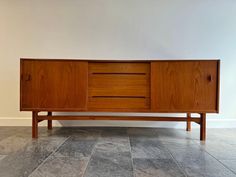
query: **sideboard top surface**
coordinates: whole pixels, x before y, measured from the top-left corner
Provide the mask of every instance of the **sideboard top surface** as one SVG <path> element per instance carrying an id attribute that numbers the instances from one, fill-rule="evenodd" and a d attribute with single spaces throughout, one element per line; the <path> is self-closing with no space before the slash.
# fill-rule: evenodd
<path id="1" fill-rule="evenodd" d="M 215 60 L 220 61 L 220 59 L 209 59 L 211 58 L 205 59 L 201 58 L 201 59 L 170 59 L 70 59 L 72 58 L 64 59 L 66 58 L 62 59 L 45 58 L 20 58 L 20 60 L 36 60 L 53 61 L 80 61 L 97 62 L 146 62 L 163 61 L 217 61 Z"/>

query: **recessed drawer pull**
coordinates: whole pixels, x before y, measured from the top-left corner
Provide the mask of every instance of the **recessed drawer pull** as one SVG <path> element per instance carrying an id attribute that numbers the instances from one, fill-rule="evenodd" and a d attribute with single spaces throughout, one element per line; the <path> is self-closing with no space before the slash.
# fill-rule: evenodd
<path id="1" fill-rule="evenodd" d="M 109 75 L 145 75 L 148 73 L 112 73 L 98 72 L 94 72 L 91 74 L 96 74 Z"/>
<path id="2" fill-rule="evenodd" d="M 92 98 L 144 98 L 144 99 L 147 97 L 143 96 L 92 96 Z"/>

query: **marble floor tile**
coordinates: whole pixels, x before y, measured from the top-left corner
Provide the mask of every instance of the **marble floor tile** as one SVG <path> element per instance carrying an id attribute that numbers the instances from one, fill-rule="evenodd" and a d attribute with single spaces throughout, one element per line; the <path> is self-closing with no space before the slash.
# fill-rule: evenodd
<path id="1" fill-rule="evenodd" d="M 21 137 L 23 136 L 13 135 L 15 136 L 11 136 L 0 141 L 0 154 L 5 154 L 5 155 L 15 152 L 20 149 L 25 147 L 28 142 L 32 141 L 32 139 L 31 138 Z"/>
<path id="2" fill-rule="evenodd" d="M 98 150 L 101 152 L 106 152 L 110 153 L 114 152 L 130 152 L 130 143 L 128 135 L 126 129 L 116 128 L 109 128 L 107 129 L 103 129 L 103 130 L 100 137 L 97 142 L 96 146 L 96 150 Z"/>
<path id="3" fill-rule="evenodd" d="M 0 127 L 0 141 L 5 139 L 11 136 L 13 136 L 17 134 L 17 130 L 21 129 L 18 127 Z"/>
<path id="4" fill-rule="evenodd" d="M 117 138 L 112 141 L 108 141 L 106 138 L 106 140 L 102 139 L 99 139 L 98 143 L 96 145 L 96 149 L 102 152 L 112 153 L 113 152 L 130 152 L 130 143 L 128 138 Z"/>
<path id="5" fill-rule="evenodd" d="M 225 177 L 223 176 L 232 177 L 236 177 L 236 175 L 226 168 L 218 161 L 213 157 L 206 152 L 200 147 L 195 147 L 190 148 L 172 149 L 169 149 L 174 158 L 176 159 L 178 163 L 188 176 L 195 177 L 203 176 L 206 177 Z"/>
<path id="6" fill-rule="evenodd" d="M 8 136 L 12 136 L 13 135 L 8 135 L 0 134 L 0 141 L 5 140 L 3 139 L 10 137 Z"/>
<path id="7" fill-rule="evenodd" d="M 75 138 L 74 136 L 69 138 L 59 147 L 59 148 L 55 154 L 55 156 L 60 157 L 69 157 L 80 158 L 89 157 L 91 154 L 94 147 L 96 143 L 96 140 L 92 140 L 88 139 L 88 140 L 81 139 L 81 138 L 76 136 Z"/>
<path id="8" fill-rule="evenodd" d="M 161 140 L 162 143 L 165 148 L 170 149 L 193 149 L 191 148 L 196 149 L 196 148 L 198 149 L 202 149 L 202 147 L 193 140 L 179 140 L 175 141 Z"/>
<path id="9" fill-rule="evenodd" d="M 142 138 L 136 138 L 130 137 L 131 151 L 133 159 L 134 158 L 154 159 L 169 159 L 173 158 L 171 156 L 160 141 L 158 140 L 149 140 Z"/>
<path id="10" fill-rule="evenodd" d="M 236 132 L 236 131 L 235 127 L 234 129 L 207 129 L 206 133 L 207 137 L 207 141 L 205 142 L 216 142 L 218 143 L 223 142 L 225 144 L 236 145 L 236 138 L 234 136 Z M 199 130 L 197 129 L 193 129 L 190 133 L 193 140 L 193 137 L 195 137 L 197 143 L 198 142 L 200 141 L 196 138 L 199 137 Z"/>
<path id="11" fill-rule="evenodd" d="M 236 145 L 234 145 L 222 142 L 216 141 L 206 141 L 205 143 L 201 142 L 199 143 L 202 148 L 210 154 L 219 160 L 236 160 Z"/>
<path id="12" fill-rule="evenodd" d="M 53 128 L 53 134 L 57 136 L 72 136 L 83 139 L 84 140 L 93 140 L 97 139 L 100 135 L 101 134 L 101 130 L 96 128 L 82 127 L 55 127 L 57 128 Z"/>
<path id="13" fill-rule="evenodd" d="M 20 131 L 18 130 L 23 129 L 23 127 L 15 127 L 11 126 L 13 127 L 7 126 L 9 127 L 2 127 L 4 126 L 0 127 L 0 134 L 7 134 L 12 135 L 16 133 L 14 132 Z M 29 127 L 28 128 L 29 130 Z"/>
<path id="14" fill-rule="evenodd" d="M 150 140 L 155 139 L 153 140 L 158 139 L 158 135 L 159 136 L 157 132 L 152 128 L 129 128 L 127 131 L 128 135 L 131 137 L 135 138 L 136 137 L 141 138 L 152 139 Z"/>
<path id="15" fill-rule="evenodd" d="M 176 139 L 181 140 L 187 140 L 191 139 L 191 134 L 182 129 L 177 129 L 159 128 L 130 128 L 129 130 L 128 128 L 128 133 L 131 137 L 135 137 L 136 136 L 140 138 L 152 139 L 154 140 L 156 139 L 161 140 L 176 141 Z M 196 138 L 199 139 L 199 136 Z"/>
<path id="16" fill-rule="evenodd" d="M 224 165 L 235 173 L 236 173 L 236 160 L 220 160 L 220 162 L 224 164 Z"/>
<path id="17" fill-rule="evenodd" d="M 84 140 L 95 140 L 100 137 L 100 135 L 102 130 L 96 128 L 82 127 L 84 128 L 77 127 L 73 127 L 72 131 L 70 132 L 72 133 L 71 136 L 76 136 L 74 137 L 80 138 Z"/>
<path id="18" fill-rule="evenodd" d="M 28 127 L 15 127 L 15 135 L 19 136 L 20 137 L 28 138 L 32 139 L 32 134 L 31 136 L 32 129 Z M 51 135 L 49 134 L 53 131 L 47 129 L 47 127 L 39 127 L 38 129 L 40 137 L 46 137 Z"/>
<path id="19" fill-rule="evenodd" d="M 0 161 L 4 159 L 7 155 L 0 155 Z"/>
<path id="20" fill-rule="evenodd" d="M 53 130 L 47 130 L 47 127 L 39 127 L 39 138 L 36 140 L 31 138 L 31 127 L 0 127 L 0 177 L 38 177 L 45 177 L 63 176 L 68 177 L 72 176 L 95 177 L 150 177 L 182 176 L 197 177 L 236 177 L 236 141 L 234 137 L 236 133 L 236 129 L 208 129 L 206 142 L 199 142 L 199 129 L 193 129 L 190 133 L 184 130 L 163 128 L 132 128 L 110 127 L 54 127 Z"/>
<path id="21" fill-rule="evenodd" d="M 110 128 L 103 131 L 100 138 L 99 138 L 92 155 L 86 171 L 84 177 L 112 177 L 110 176 L 119 177 L 132 177 L 133 173 L 132 162 L 130 150 L 130 146 L 129 139 L 127 135 L 127 131 L 125 129 L 117 128 Z"/>
<path id="22" fill-rule="evenodd" d="M 86 168 L 89 158 L 81 158 L 81 159 L 70 157 L 57 157 L 53 155 L 52 155 L 29 176 L 30 177 L 82 177 Z"/>
<path id="23" fill-rule="evenodd" d="M 127 128 L 115 127 L 104 127 L 100 129 L 102 130 L 101 135 L 103 138 L 109 137 L 107 138 L 117 138 L 128 137 Z"/>
<path id="24" fill-rule="evenodd" d="M 0 161 L 0 176 L 3 177 L 26 177 L 36 168 L 54 151 L 66 140 L 63 138 L 40 138 L 36 140 L 33 140 L 26 145 L 25 148 L 23 148 L 15 152 L 10 154 Z"/>
<path id="25" fill-rule="evenodd" d="M 132 177 L 133 175 L 133 171 L 131 157 L 130 152 L 110 153 L 95 151 L 92 155 L 84 176 L 85 177 Z"/>
<path id="26" fill-rule="evenodd" d="M 130 152 L 130 144 L 129 137 L 127 136 L 109 136 L 102 134 L 98 141 L 96 145 L 96 149 L 100 151 L 107 152 Z"/>
<path id="27" fill-rule="evenodd" d="M 180 169 L 176 163 L 171 159 L 143 159 L 135 158 L 133 159 L 134 169 L 134 177 L 185 177 L 185 175 Z"/>
<path id="28" fill-rule="evenodd" d="M 223 142 L 227 144 L 236 145 L 236 140 L 235 136 L 236 130 L 235 128 L 230 128 L 232 129 L 222 129 L 220 132 L 218 128 L 218 132 L 217 129 L 213 129 L 214 133 L 216 134 L 215 139 L 212 140 L 214 141 L 218 141 Z"/>

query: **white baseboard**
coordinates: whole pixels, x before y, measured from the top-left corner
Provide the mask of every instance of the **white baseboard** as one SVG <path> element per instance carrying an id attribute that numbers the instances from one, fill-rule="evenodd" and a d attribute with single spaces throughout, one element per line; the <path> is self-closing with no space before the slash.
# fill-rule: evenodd
<path id="1" fill-rule="evenodd" d="M 70 121 L 53 121 L 53 126 L 59 127 L 64 126 L 70 127 L 77 126 L 102 126 L 123 127 L 154 127 L 175 128 L 185 128 L 187 123 L 183 122 L 169 122 L 139 121 L 93 121 L 95 120 L 87 121 L 79 121 L 81 120 L 75 121 Z M 0 126 L 31 126 L 31 118 L 29 117 L 0 117 Z M 214 119 L 211 118 L 207 119 L 207 128 L 236 128 L 236 119 Z M 46 126 L 47 121 L 44 121 L 40 123 L 39 122 L 39 126 Z M 195 128 L 199 128 L 199 125 L 195 123 L 192 123 L 192 127 Z"/>

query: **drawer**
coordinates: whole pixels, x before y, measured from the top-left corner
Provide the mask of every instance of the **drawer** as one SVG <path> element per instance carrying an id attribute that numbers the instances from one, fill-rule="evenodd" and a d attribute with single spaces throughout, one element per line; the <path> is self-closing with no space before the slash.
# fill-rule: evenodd
<path id="1" fill-rule="evenodd" d="M 121 74 L 96 74 L 89 77 L 89 96 L 138 96 L 149 97 L 149 87 L 150 79 L 149 75 Z"/>
<path id="2" fill-rule="evenodd" d="M 107 97 L 98 96 L 94 97 L 90 97 L 89 100 L 89 109 L 92 110 L 106 110 L 106 111 L 110 109 L 110 110 L 114 111 L 114 109 L 118 111 L 122 110 L 136 110 L 140 109 L 142 110 L 150 108 L 150 98 L 140 97 Z"/>
<path id="3" fill-rule="evenodd" d="M 89 72 L 90 74 L 105 73 L 115 73 L 120 74 L 118 73 L 137 74 L 145 74 L 150 73 L 150 63 L 145 63 L 139 62 L 141 63 L 117 62 L 90 62 L 89 65 Z"/>
<path id="4" fill-rule="evenodd" d="M 106 63 L 104 62 L 98 63 L 89 63 L 89 71 L 88 94 L 89 98 L 88 103 L 88 107 L 93 110 L 96 109 L 147 109 L 150 107 L 150 63 L 134 63 L 124 62 Z"/>

